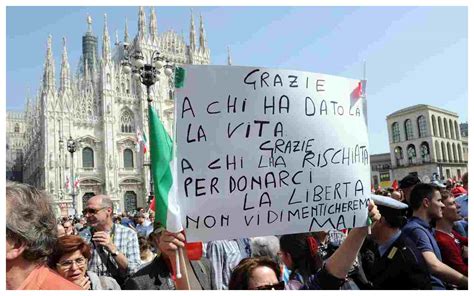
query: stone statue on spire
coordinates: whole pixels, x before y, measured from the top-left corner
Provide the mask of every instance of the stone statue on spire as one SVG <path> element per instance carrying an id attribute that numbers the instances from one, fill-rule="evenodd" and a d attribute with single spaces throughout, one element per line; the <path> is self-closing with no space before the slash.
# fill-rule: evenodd
<path id="1" fill-rule="evenodd" d="M 229 66 L 232 65 L 232 61 L 231 56 L 230 46 L 227 46 L 228 56 L 227 62 Z"/>
<path id="2" fill-rule="evenodd" d="M 92 33 L 92 18 L 89 14 L 87 17 L 88 31 L 88 32 Z"/>

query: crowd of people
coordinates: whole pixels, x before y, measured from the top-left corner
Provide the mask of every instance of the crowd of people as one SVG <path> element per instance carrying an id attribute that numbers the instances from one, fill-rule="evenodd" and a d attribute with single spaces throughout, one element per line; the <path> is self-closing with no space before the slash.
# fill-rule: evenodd
<path id="1" fill-rule="evenodd" d="M 154 229 L 154 212 L 139 207 L 134 213 L 114 213 L 111 197 L 100 195 L 89 198 L 81 217 L 65 217 L 58 220 L 54 213 L 52 200 L 46 193 L 29 185 L 9 182 L 6 186 L 6 289 L 61 290 L 169 290 L 173 289 L 226 290 L 372 289 L 385 290 L 414 289 L 466 289 L 468 284 L 468 214 L 468 177 L 467 172 L 458 183 L 454 181 L 423 183 L 416 175 L 409 175 L 399 181 L 399 188 L 374 193 L 368 208 L 369 226 L 350 229 L 213 241 L 200 245 L 200 253 L 191 255 L 183 233 L 172 233 L 160 228 Z M 179 269 L 185 276 L 176 276 Z"/>

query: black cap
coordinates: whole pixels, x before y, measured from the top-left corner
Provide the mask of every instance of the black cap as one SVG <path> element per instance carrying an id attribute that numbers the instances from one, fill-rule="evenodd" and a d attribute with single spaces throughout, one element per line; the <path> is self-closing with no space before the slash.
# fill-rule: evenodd
<path id="1" fill-rule="evenodd" d="M 405 177 L 399 182 L 399 188 L 404 189 L 415 185 L 419 183 L 421 183 L 421 181 L 417 176 L 410 174 Z"/>

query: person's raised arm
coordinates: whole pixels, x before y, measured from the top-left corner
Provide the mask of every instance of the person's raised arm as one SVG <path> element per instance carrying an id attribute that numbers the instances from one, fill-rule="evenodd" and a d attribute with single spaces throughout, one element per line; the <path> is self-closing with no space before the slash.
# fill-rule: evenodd
<path id="1" fill-rule="evenodd" d="M 176 261 L 176 257 L 179 253 L 184 255 L 179 257 L 179 268 L 181 272 L 181 278 L 176 278 L 176 290 L 189 290 L 190 288 L 186 270 L 186 262 L 188 259 L 186 252 L 178 252 L 179 248 L 182 248 L 183 251 L 185 247 L 185 236 L 181 233 L 172 233 L 164 230 L 159 238 L 158 246 L 161 252 L 168 258 L 172 268 L 172 273 L 176 275 L 177 268 Z"/>
<path id="2" fill-rule="evenodd" d="M 356 228 L 351 230 L 342 244 L 326 262 L 325 265 L 326 271 L 333 276 L 340 279 L 344 279 L 352 266 L 365 239 L 368 233 L 368 226 Z M 369 212 L 369 216 L 374 223 L 380 219 L 380 214 L 375 204 L 371 200 L 368 208 Z"/>

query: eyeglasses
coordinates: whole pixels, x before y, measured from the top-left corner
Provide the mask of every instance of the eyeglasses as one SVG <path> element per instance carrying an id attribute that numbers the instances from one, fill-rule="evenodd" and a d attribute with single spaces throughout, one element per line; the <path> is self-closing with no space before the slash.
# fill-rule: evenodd
<path id="1" fill-rule="evenodd" d="M 100 211 L 104 209 L 106 209 L 106 207 L 102 207 L 104 208 L 95 209 L 91 208 L 86 208 L 82 211 L 83 215 L 90 214 L 94 215 L 98 213 Z"/>
<path id="2" fill-rule="evenodd" d="M 256 286 L 256 290 L 284 290 L 285 287 L 285 283 L 282 281 L 279 282 L 275 284 L 269 285 L 265 285 L 257 287 Z"/>
<path id="3" fill-rule="evenodd" d="M 73 266 L 74 262 L 80 268 L 84 266 L 87 260 L 87 259 L 83 257 L 79 257 L 73 260 L 68 260 L 61 262 L 57 263 L 57 266 L 60 267 L 64 269 L 69 269 Z"/>

